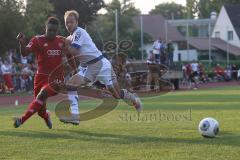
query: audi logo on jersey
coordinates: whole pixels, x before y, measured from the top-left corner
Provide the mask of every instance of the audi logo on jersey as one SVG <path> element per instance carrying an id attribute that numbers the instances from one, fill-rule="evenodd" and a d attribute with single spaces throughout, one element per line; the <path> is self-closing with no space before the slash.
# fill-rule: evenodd
<path id="1" fill-rule="evenodd" d="M 56 56 L 61 55 L 61 50 L 48 50 L 47 53 L 49 56 Z"/>

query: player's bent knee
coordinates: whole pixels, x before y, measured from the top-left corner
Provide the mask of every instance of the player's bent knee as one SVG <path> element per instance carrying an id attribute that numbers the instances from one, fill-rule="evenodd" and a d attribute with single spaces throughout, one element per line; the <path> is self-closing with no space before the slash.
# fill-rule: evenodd
<path id="1" fill-rule="evenodd" d="M 70 80 L 68 80 L 66 84 L 69 86 L 79 86 L 85 83 L 85 81 L 84 77 L 78 75 L 74 75 Z"/>
<path id="2" fill-rule="evenodd" d="M 77 90 L 77 88 L 78 86 L 71 84 L 73 83 L 68 83 L 67 82 L 66 87 L 68 91 L 73 91 Z"/>
<path id="3" fill-rule="evenodd" d="M 37 99 L 42 100 L 40 101 L 45 101 L 48 97 L 48 93 L 45 89 L 41 89 L 41 90 L 37 96 Z"/>
<path id="4" fill-rule="evenodd" d="M 89 79 L 82 77 L 76 77 L 71 79 L 66 83 L 66 87 L 70 89 L 73 88 L 77 88 L 81 86 L 85 85 L 91 82 Z"/>

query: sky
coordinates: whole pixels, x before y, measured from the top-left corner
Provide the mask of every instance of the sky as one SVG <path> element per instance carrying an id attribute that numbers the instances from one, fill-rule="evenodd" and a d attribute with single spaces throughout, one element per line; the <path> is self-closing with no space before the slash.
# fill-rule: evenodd
<path id="1" fill-rule="evenodd" d="M 185 6 L 186 2 L 186 0 L 131 0 L 135 5 L 135 7 L 141 10 L 142 14 L 147 14 L 150 10 L 155 8 L 155 6 L 161 3 L 170 2 L 174 2 L 178 4 L 181 4 Z M 106 4 L 107 3 L 109 3 L 113 0 L 104 0 Z"/>
<path id="2" fill-rule="evenodd" d="M 134 3 L 136 8 L 141 10 L 142 14 L 147 14 L 150 10 L 155 8 L 155 6 L 161 3 L 170 2 L 174 2 L 178 4 L 181 4 L 185 6 L 186 4 L 186 0 L 132 0 L 130 1 Z M 113 0 L 104 0 L 105 3 L 109 3 Z M 104 13 L 104 11 L 102 10 L 100 10 L 100 13 Z M 25 1 L 27 0 L 23 0 Z"/>

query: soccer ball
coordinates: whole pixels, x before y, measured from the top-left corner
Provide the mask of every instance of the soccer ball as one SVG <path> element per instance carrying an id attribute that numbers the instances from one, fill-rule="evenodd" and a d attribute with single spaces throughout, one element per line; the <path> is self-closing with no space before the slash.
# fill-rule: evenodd
<path id="1" fill-rule="evenodd" d="M 205 118 L 200 121 L 198 128 L 201 135 L 206 138 L 214 138 L 219 132 L 219 125 L 218 121 L 213 118 L 209 117 L 207 118 Z"/>

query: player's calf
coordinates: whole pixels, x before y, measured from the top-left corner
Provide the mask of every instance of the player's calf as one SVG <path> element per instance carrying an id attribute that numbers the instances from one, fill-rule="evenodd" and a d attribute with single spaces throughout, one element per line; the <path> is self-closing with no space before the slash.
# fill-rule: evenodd
<path id="1" fill-rule="evenodd" d="M 130 92 L 125 89 L 121 89 L 121 93 L 120 95 L 121 97 L 125 102 L 130 100 L 134 106 L 138 113 L 139 111 L 139 114 L 142 110 L 142 103 L 140 99 L 137 95 Z"/>
<path id="2" fill-rule="evenodd" d="M 79 106 L 78 108 L 79 99 L 77 91 L 77 86 L 75 85 L 70 84 L 72 83 L 68 83 L 67 82 L 66 87 L 68 94 L 68 98 L 70 105 L 69 103 L 70 107 L 70 116 L 65 116 L 59 117 L 60 121 L 67 124 L 69 123 L 75 125 L 79 125 L 80 121 L 79 116 L 80 112 L 79 114 Z"/>
<path id="3" fill-rule="evenodd" d="M 50 113 L 47 109 L 44 114 L 45 114 L 44 119 L 45 123 L 49 129 L 53 129 L 52 128 L 53 125 L 50 117 Z"/>

